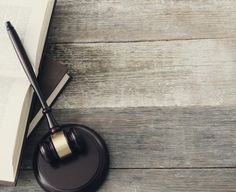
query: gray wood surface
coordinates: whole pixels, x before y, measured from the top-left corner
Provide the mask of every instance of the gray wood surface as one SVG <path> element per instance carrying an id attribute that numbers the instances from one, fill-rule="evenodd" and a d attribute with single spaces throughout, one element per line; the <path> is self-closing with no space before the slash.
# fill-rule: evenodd
<path id="1" fill-rule="evenodd" d="M 58 0 L 58 4 L 55 17 L 54 16 L 52 33 L 50 35 L 50 42 L 58 43 L 71 42 L 99 42 L 142 41 L 165 40 L 188 39 L 223 38 L 236 37 L 236 16 L 235 12 L 236 6 L 236 1 L 232 0 L 156 0 L 72 0 Z"/>
<path id="2" fill-rule="evenodd" d="M 48 51 L 49 56 L 69 66 L 73 79 L 69 87 L 63 92 L 62 96 L 54 107 L 58 108 L 123 107 L 154 106 L 217 106 L 221 105 L 225 106 L 236 105 L 236 99 L 236 43 L 235 39 L 212 39 L 210 40 L 191 40 L 147 42 L 133 43 L 117 43 L 67 44 L 51 45 Z"/>
<path id="3" fill-rule="evenodd" d="M 102 192 L 120 191 L 131 192 L 174 192 L 207 192 L 232 192 L 236 191 L 236 170 L 234 169 L 178 169 L 168 169 L 170 170 L 162 169 L 134 169 L 130 170 L 124 169 L 112 169 L 110 172 L 106 182 L 99 191 Z M 10 188 L 2 188 L 2 191 L 7 192 L 41 192 L 42 190 L 37 184 L 31 171 L 26 170 L 21 172 L 19 182 L 16 189 Z"/>
<path id="4" fill-rule="evenodd" d="M 79 109 L 65 109 L 55 110 L 54 113 L 61 123 L 79 123 L 87 125 L 93 128 L 105 138 L 108 144 L 111 154 L 111 168 L 168 168 L 188 168 L 231 167 L 236 166 L 236 131 L 235 127 L 236 117 L 236 107 L 190 107 L 186 108 L 176 107 L 136 107 L 134 108 L 101 108 Z M 32 162 L 31 158 L 36 144 L 39 139 L 47 130 L 47 125 L 45 121 L 37 128 L 28 142 L 29 144 L 25 151 L 25 158 L 23 161 L 23 169 L 30 169 Z"/>
<path id="5" fill-rule="evenodd" d="M 58 0 L 57 6 L 49 36 L 47 55 L 68 66 L 73 79 L 60 96 L 54 106 L 56 116 L 61 123 L 79 123 L 87 125 L 93 128 L 104 137 L 108 144 L 111 155 L 110 175 L 100 191 L 105 192 L 206 192 L 231 192 L 236 191 L 236 56 L 236 1 L 230 0 L 164 0 Z M 0 188 L 0 192 L 21 191 L 42 191 L 35 180 L 32 171 L 32 155 L 38 140 L 47 130 L 46 123 L 44 119 L 36 129 L 29 139 L 24 152 L 19 181 L 16 187 Z"/>

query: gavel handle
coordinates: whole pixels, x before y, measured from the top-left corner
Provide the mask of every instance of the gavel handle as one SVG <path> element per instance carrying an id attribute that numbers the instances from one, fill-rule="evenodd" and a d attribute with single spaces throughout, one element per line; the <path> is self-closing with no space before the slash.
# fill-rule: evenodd
<path id="1" fill-rule="evenodd" d="M 8 34 L 16 53 L 23 68 L 28 78 L 30 83 L 34 90 L 42 106 L 44 115 L 46 116 L 49 126 L 50 129 L 54 131 L 58 125 L 52 113 L 51 114 L 51 110 L 46 101 L 39 86 L 35 73 L 29 59 L 27 54 L 18 35 L 16 31 L 9 21 L 7 22 L 6 23 L 6 27 Z"/>

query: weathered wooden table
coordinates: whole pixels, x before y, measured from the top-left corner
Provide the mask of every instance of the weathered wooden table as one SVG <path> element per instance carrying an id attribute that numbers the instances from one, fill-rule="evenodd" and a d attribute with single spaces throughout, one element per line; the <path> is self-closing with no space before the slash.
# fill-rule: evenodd
<path id="1" fill-rule="evenodd" d="M 52 26 L 50 33 L 48 55 L 68 66 L 73 79 L 54 105 L 56 117 L 63 123 L 71 122 L 85 124 L 93 128 L 105 138 L 109 146 L 111 157 L 110 173 L 106 182 L 100 191 L 105 192 L 201 192 L 215 192 L 236 191 L 236 14 L 236 1 L 230 0 L 145 0 L 58 0 Z M 1 188 L 0 191 L 42 191 L 35 180 L 32 171 L 32 154 L 36 143 L 46 130 L 46 122 L 42 121 L 29 140 L 26 147 L 20 177 L 16 188 Z"/>

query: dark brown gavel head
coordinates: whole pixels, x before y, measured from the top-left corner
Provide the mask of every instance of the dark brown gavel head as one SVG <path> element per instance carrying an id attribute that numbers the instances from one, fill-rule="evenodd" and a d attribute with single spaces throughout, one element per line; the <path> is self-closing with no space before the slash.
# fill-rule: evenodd
<path id="1" fill-rule="evenodd" d="M 53 164 L 59 161 L 72 156 L 76 156 L 80 154 L 83 150 L 85 146 L 84 145 L 83 139 L 80 134 L 77 128 L 70 128 L 62 130 L 59 128 L 56 132 L 52 133 L 51 134 L 47 139 L 40 144 L 39 149 L 41 154 L 45 160 L 49 163 Z"/>

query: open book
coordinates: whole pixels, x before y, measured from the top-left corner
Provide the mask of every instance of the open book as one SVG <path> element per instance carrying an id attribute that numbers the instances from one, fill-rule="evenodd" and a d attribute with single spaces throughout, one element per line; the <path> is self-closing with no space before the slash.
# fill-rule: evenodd
<path id="1" fill-rule="evenodd" d="M 15 182 L 24 138 L 26 130 L 27 119 L 29 112 L 33 94 L 31 87 L 18 59 L 5 29 L 5 21 L 11 21 L 18 33 L 26 50 L 32 64 L 37 75 L 43 51 L 51 16 L 55 2 L 51 0 L 1 0 L 0 4 L 0 73 L 0 134 L 0 183 L 13 183 Z"/>

